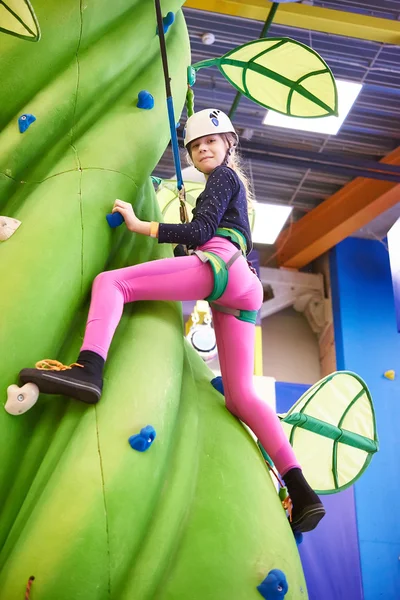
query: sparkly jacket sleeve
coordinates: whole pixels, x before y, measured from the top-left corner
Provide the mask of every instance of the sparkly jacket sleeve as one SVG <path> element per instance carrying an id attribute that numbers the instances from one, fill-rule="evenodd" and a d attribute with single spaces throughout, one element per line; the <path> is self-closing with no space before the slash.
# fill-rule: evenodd
<path id="1" fill-rule="evenodd" d="M 218 167 L 209 175 L 205 189 L 202 193 L 196 206 L 193 212 L 194 217 L 190 223 L 182 224 L 170 224 L 160 223 L 159 228 L 158 239 L 159 243 L 172 243 L 183 244 L 195 247 L 199 246 L 205 243 L 213 237 L 228 207 L 230 201 L 239 188 L 239 183 L 236 174 L 229 167 L 223 166 Z"/>

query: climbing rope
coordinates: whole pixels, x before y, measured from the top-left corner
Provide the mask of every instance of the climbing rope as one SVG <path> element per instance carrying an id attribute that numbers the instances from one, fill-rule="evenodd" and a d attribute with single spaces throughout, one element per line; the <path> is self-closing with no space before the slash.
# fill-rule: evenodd
<path id="1" fill-rule="evenodd" d="M 71 365 L 67 366 L 56 360 L 48 359 L 43 360 L 39 361 L 35 364 L 35 368 L 42 370 L 57 371 L 63 371 L 72 369 L 72 367 L 76 366 L 82 368 L 84 366 L 77 363 L 72 363 Z"/>
<path id="2" fill-rule="evenodd" d="M 282 500 L 282 505 L 285 510 L 288 514 L 290 523 L 292 522 L 292 518 L 293 504 L 291 499 L 289 495 L 288 494 L 284 500 Z"/>
<path id="3" fill-rule="evenodd" d="M 30 600 L 30 593 L 32 584 L 35 578 L 34 576 L 31 576 L 28 581 L 26 588 L 25 595 L 25 600 Z"/>
<path id="4" fill-rule="evenodd" d="M 174 162 L 177 179 L 177 187 L 179 192 L 180 210 L 180 217 L 182 222 L 185 223 L 189 221 L 185 203 L 185 193 L 179 153 L 178 141 L 177 137 L 175 119 L 173 102 L 171 89 L 169 73 L 162 14 L 160 4 L 160 0 L 155 0 L 155 7 L 156 11 L 158 32 L 160 43 L 160 49 L 162 61 L 165 84 L 167 105 L 169 121 Z"/>
<path id="5" fill-rule="evenodd" d="M 279 491 L 279 496 L 284 510 L 288 512 L 290 522 L 292 522 L 292 516 L 293 504 L 291 499 L 288 494 L 287 489 L 278 473 L 275 470 L 267 460 L 265 460 L 269 470 L 273 474 L 277 481 L 280 488 Z"/>

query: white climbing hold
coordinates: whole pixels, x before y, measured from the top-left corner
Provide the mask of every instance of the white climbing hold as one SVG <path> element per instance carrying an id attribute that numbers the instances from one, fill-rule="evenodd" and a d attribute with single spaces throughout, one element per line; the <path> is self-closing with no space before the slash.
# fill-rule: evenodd
<path id="1" fill-rule="evenodd" d="M 14 384 L 9 386 L 7 389 L 8 396 L 7 397 L 7 401 L 4 408 L 10 415 L 19 415 L 28 411 L 37 401 L 39 394 L 39 390 L 38 386 L 32 383 L 28 383 L 21 387 Z"/>
<path id="2" fill-rule="evenodd" d="M 16 219 L 4 216 L 0 216 L 0 241 L 5 241 L 11 237 L 15 232 L 21 224 L 21 221 Z"/>

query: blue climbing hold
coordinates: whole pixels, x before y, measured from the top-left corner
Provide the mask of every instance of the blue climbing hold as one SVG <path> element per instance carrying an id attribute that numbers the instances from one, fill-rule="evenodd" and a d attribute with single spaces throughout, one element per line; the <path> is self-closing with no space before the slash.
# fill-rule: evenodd
<path id="1" fill-rule="evenodd" d="M 168 12 L 166 16 L 163 19 L 163 30 L 165 35 L 167 33 L 169 28 L 173 23 L 175 19 L 175 14 L 172 12 Z M 158 26 L 156 30 L 156 35 L 158 35 Z"/>
<path id="2" fill-rule="evenodd" d="M 150 425 L 149 425 L 141 429 L 140 433 L 132 436 L 128 440 L 131 447 L 136 450 L 140 452 L 146 451 L 152 444 L 156 436 L 156 432 L 154 428 Z"/>
<path id="3" fill-rule="evenodd" d="M 294 535 L 297 546 L 299 546 L 303 541 L 303 534 L 300 532 L 294 532 Z"/>
<path id="4" fill-rule="evenodd" d="M 138 96 L 137 107 L 141 109 L 150 110 L 155 107 L 154 106 L 154 99 L 152 95 L 147 91 L 143 90 L 139 92 Z"/>
<path id="5" fill-rule="evenodd" d="M 22 115 L 18 118 L 18 122 L 19 128 L 20 133 L 24 133 L 35 120 L 36 122 L 36 118 L 33 114 L 29 114 L 27 113 Z"/>
<path id="6" fill-rule="evenodd" d="M 110 213 L 106 215 L 106 219 L 108 223 L 111 228 L 115 228 L 119 226 L 123 223 L 124 223 L 124 219 L 122 215 L 118 212 L 114 212 L 116 213 Z"/>
<path id="7" fill-rule="evenodd" d="M 288 591 L 288 585 L 285 574 L 281 570 L 277 569 L 274 569 L 269 572 L 267 576 L 259 586 L 257 586 L 257 589 L 262 596 L 267 600 L 278 600 L 283 599 Z"/>
<path id="8" fill-rule="evenodd" d="M 211 383 L 215 389 L 223 395 L 224 395 L 224 389 L 223 385 L 222 378 L 221 376 L 218 376 L 211 380 Z"/>

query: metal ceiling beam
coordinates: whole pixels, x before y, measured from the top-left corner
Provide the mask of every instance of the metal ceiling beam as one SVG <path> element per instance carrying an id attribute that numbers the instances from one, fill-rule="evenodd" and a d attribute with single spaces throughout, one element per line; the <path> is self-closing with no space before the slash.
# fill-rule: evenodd
<path id="1" fill-rule="evenodd" d="M 399 203 L 400 194 L 400 185 L 395 183 L 372 180 L 359 177 L 345 186 L 293 225 L 280 234 L 277 241 L 277 261 L 280 266 L 296 268 L 302 268 L 359 229 L 366 225 L 382 213 Z M 381 162 L 394 165 L 400 165 L 400 146 Z"/>
<path id="2" fill-rule="evenodd" d="M 357 158 L 348 155 L 325 152 L 324 153 L 280 146 L 244 141 L 240 146 L 240 153 L 243 158 L 266 163 L 276 163 L 299 169 L 308 169 L 345 176 L 349 178 L 360 177 L 400 183 L 400 165 L 393 164 L 370 160 Z M 183 143 L 183 130 L 181 126 L 177 131 L 179 142 Z"/>
<path id="3" fill-rule="evenodd" d="M 338 35 L 390 44 L 400 44 L 400 21 L 367 16 L 354 13 L 311 6 L 306 4 L 286 3 L 281 5 L 275 16 L 274 23 L 280 25 L 323 32 Z M 261 21 L 265 21 L 273 3 L 262 0 L 186 0 L 184 7 L 212 12 Z"/>

